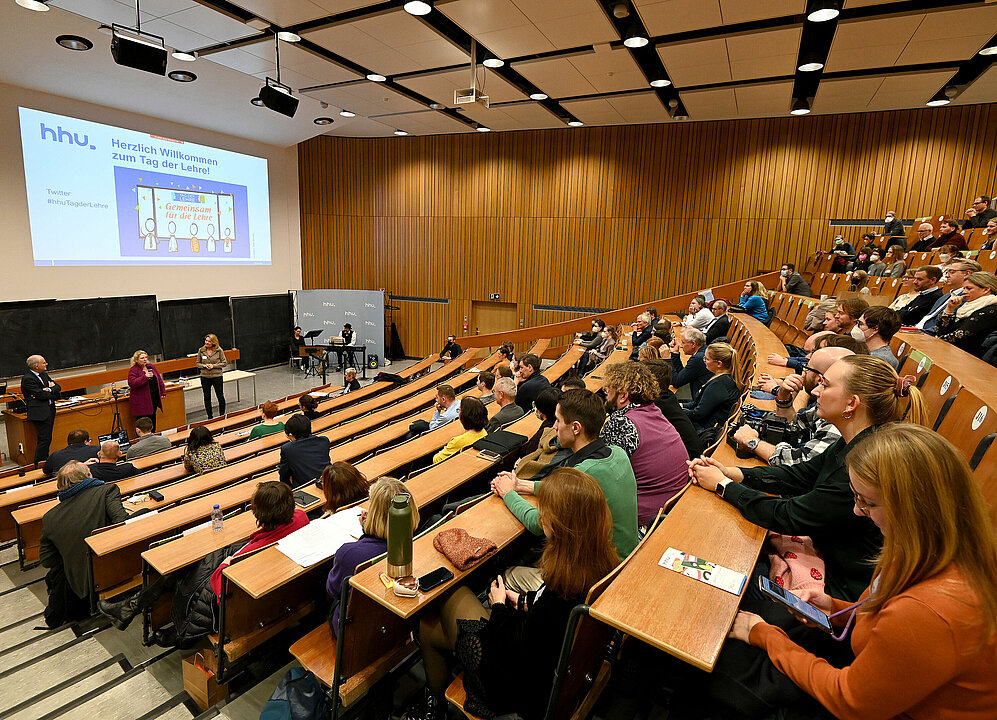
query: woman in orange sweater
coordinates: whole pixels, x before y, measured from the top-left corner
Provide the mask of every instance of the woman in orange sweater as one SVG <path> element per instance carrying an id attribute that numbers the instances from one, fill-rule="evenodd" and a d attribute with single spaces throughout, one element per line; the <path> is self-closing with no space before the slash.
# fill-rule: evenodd
<path id="1" fill-rule="evenodd" d="M 840 720 L 872 720 L 893 718 L 991 720 L 997 716 L 997 541 L 985 500 L 963 455 L 943 437 L 919 425 L 901 424 L 884 427 L 859 443 L 846 457 L 857 513 L 870 517 L 884 534 L 883 550 L 877 562 L 872 584 L 855 607 L 811 590 L 801 596 L 834 617 L 839 632 L 854 623 L 850 640 L 856 659 L 840 670 L 791 641 L 784 631 L 745 611 L 738 614 L 730 636 L 765 650 L 775 666 Z"/>

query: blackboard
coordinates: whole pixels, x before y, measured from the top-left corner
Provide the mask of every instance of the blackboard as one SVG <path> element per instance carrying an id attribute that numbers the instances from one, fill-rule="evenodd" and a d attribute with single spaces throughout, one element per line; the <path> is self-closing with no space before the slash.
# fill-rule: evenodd
<path id="1" fill-rule="evenodd" d="M 155 295 L 57 301 L 51 300 L 0 303 L 0 376 L 22 376 L 26 369 L 25 360 L 31 354 L 42 354 L 48 362 L 50 370 L 55 370 L 129 359 L 136 350 L 142 349 L 154 355 L 162 352 L 159 318 Z"/>
<path id="2" fill-rule="evenodd" d="M 291 296 L 286 294 L 236 298 L 232 298 L 232 307 L 236 346 L 241 352 L 240 366 L 246 369 L 254 369 L 286 362 L 289 354 L 289 343 L 293 325 Z"/>
<path id="3" fill-rule="evenodd" d="M 213 297 L 179 300 L 163 301 L 159 303 L 160 320 L 164 353 L 168 359 L 181 358 L 194 353 L 203 345 L 205 335 L 211 333 L 217 334 L 222 349 L 233 348 L 232 318 L 229 297 Z"/>

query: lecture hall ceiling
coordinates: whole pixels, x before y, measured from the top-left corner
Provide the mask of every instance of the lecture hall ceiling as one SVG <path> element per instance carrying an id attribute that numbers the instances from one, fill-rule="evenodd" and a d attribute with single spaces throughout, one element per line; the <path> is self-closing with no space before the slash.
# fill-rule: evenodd
<path id="1" fill-rule="evenodd" d="M 997 2 L 845 0 L 837 18 L 820 24 L 807 20 L 808 0 L 437 0 L 428 14 L 417 17 L 403 10 L 404 0 L 140 0 L 142 30 L 162 36 L 169 47 L 199 53 L 193 64 L 170 59 L 170 69 L 191 70 L 198 80 L 184 85 L 114 65 L 98 24 L 135 25 L 135 4 L 126 0 L 50 0 L 51 12 L 32 13 L 3 0 L 0 21 L 18 30 L 4 46 L 0 80 L 286 146 L 315 135 L 352 136 L 424 135 L 566 127 L 569 122 L 592 126 L 785 116 L 802 101 L 815 115 L 920 108 L 933 98 L 950 97 L 953 105 L 997 101 L 997 55 L 981 56 L 978 51 L 995 43 Z M 274 34 L 282 30 L 300 35 L 300 43 L 280 42 L 280 78 L 302 101 L 293 120 L 248 103 L 268 77 L 276 77 Z M 475 85 L 489 97 L 491 106 L 454 104 L 454 91 L 470 87 L 472 43 L 476 60 Z M 94 50 L 77 54 L 54 45 L 56 34 L 80 33 L 94 42 Z M 645 47 L 630 48 L 623 42 L 632 32 L 649 38 Z M 492 70 L 479 64 L 487 58 L 502 59 L 502 66 Z M 814 60 L 824 68 L 806 73 L 797 67 Z M 321 128 L 311 121 L 320 115 L 335 121 Z M 368 80 L 370 73 L 385 77 L 383 83 Z"/>

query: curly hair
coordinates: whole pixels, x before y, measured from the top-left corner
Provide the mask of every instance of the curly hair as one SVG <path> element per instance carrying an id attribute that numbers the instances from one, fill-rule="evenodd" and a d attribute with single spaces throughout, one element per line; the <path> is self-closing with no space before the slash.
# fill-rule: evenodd
<path id="1" fill-rule="evenodd" d="M 652 402 L 660 393 L 658 382 L 653 373 L 643 364 L 634 362 L 613 363 L 604 369 L 603 387 L 619 392 L 626 392 L 630 397 L 631 402 L 642 405 Z"/>

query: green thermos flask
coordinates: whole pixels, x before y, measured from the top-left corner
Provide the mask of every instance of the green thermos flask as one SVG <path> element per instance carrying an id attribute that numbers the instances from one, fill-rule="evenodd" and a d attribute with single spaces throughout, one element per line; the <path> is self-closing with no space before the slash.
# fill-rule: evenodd
<path id="1" fill-rule="evenodd" d="M 393 496 L 388 514 L 387 533 L 387 573 L 389 577 L 398 578 L 411 575 L 413 570 L 413 552 L 412 509 L 410 503 L 410 494 L 399 493 Z"/>

